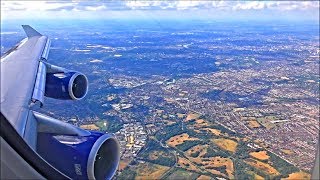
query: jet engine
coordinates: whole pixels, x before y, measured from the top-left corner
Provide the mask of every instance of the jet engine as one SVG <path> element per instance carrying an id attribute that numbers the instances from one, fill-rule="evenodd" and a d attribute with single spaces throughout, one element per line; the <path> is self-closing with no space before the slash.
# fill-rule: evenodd
<path id="1" fill-rule="evenodd" d="M 87 94 L 88 86 L 88 81 L 86 76 L 85 75 L 78 72 L 72 72 L 66 71 L 68 72 L 48 73 L 46 74 L 45 95 L 45 96 L 57 99 L 70 100 L 68 99 L 75 100 L 79 100 L 83 98 Z"/>
<path id="2" fill-rule="evenodd" d="M 38 122 L 38 127 L 37 144 L 36 148 L 39 155 L 54 167 L 72 179 L 86 179 L 95 180 L 93 179 L 102 180 L 111 179 L 115 173 L 118 167 L 120 158 L 120 148 L 116 137 L 111 134 L 85 130 L 64 122 L 55 119 L 36 112 L 33 113 Z"/>

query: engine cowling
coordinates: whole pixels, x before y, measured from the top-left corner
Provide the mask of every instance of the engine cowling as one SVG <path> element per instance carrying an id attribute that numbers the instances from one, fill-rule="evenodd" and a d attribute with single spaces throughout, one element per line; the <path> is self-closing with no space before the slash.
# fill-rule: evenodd
<path id="1" fill-rule="evenodd" d="M 88 82 L 87 78 L 84 74 L 77 72 L 59 72 L 57 73 L 47 73 L 46 75 L 45 96 L 57 99 L 70 100 L 79 100 L 83 98 L 84 98 L 87 93 L 88 89 Z"/>
<path id="2" fill-rule="evenodd" d="M 118 142 L 114 136 L 108 134 L 90 131 L 92 135 L 86 136 L 60 135 L 49 133 L 38 133 L 38 141 L 37 152 L 48 162 L 64 174 L 73 179 L 95 179 L 99 180 L 111 179 L 115 173 L 118 167 L 120 159 L 119 153 L 120 149 Z"/>

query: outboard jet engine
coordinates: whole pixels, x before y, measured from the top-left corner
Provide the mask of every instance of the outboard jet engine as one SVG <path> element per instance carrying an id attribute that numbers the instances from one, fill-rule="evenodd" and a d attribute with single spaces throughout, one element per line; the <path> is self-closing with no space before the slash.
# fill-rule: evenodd
<path id="1" fill-rule="evenodd" d="M 82 74 L 77 72 L 62 72 L 60 73 L 47 73 L 46 78 L 45 92 L 45 96 L 57 99 L 63 99 L 68 100 L 66 99 L 78 100 L 82 99 L 87 94 L 88 86 L 88 81 L 85 75 Z"/>
<path id="2" fill-rule="evenodd" d="M 37 151 L 47 162 L 66 175 L 73 179 L 95 179 L 100 180 L 111 179 L 114 175 L 118 167 L 120 159 L 120 149 L 118 141 L 113 135 L 99 132 L 84 130 L 67 123 L 55 119 L 36 112 L 34 112 L 35 117 L 38 121 Z"/>
<path id="3" fill-rule="evenodd" d="M 50 64 L 46 62 L 42 61 L 39 66 L 36 84 L 37 85 L 35 89 L 38 90 L 33 94 L 33 99 L 43 101 L 43 96 L 50 97 L 55 99 L 70 100 L 79 100 L 85 97 L 87 93 L 88 89 L 88 81 L 87 77 L 83 74 L 79 72 L 70 70 L 57 66 Z"/>

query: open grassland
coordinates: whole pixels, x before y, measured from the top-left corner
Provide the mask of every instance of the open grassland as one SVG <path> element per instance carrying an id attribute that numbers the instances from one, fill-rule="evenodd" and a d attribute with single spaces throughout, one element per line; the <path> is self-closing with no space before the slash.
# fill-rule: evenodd
<path id="1" fill-rule="evenodd" d="M 198 166 L 198 168 L 204 169 L 209 172 L 215 175 L 222 176 L 226 178 L 230 178 L 230 179 L 234 178 L 234 167 L 233 162 L 230 158 L 226 158 L 218 156 L 212 157 L 205 157 L 206 154 L 209 147 L 209 145 L 197 145 L 187 150 L 184 154 L 190 161 Z M 179 157 L 179 165 L 182 160 L 181 158 L 181 161 Z M 184 166 L 185 164 L 187 162 L 184 162 Z M 184 168 L 186 167 L 182 166 L 180 166 Z"/>
<path id="2" fill-rule="evenodd" d="M 118 170 L 121 171 L 127 167 L 130 161 L 128 160 L 120 160 Z"/>
<path id="3" fill-rule="evenodd" d="M 203 162 L 203 161 L 201 157 L 205 154 L 206 154 L 208 146 L 209 145 L 197 145 L 191 148 L 187 151 L 186 150 L 185 155 L 190 159 L 192 159 L 192 161 L 197 163 L 200 164 Z"/>
<path id="4" fill-rule="evenodd" d="M 177 117 L 180 118 L 184 118 L 185 116 L 185 114 L 181 113 L 177 113 Z"/>
<path id="5" fill-rule="evenodd" d="M 100 128 L 95 124 L 88 124 L 86 125 L 81 125 L 80 128 L 90 130 L 99 130 Z"/>
<path id="6" fill-rule="evenodd" d="M 201 116 L 199 114 L 195 113 L 189 113 L 186 118 L 185 120 L 186 122 L 191 120 L 195 120 L 199 118 Z"/>
<path id="7" fill-rule="evenodd" d="M 198 177 L 197 180 L 207 180 L 214 179 L 210 177 L 205 175 L 202 175 Z"/>
<path id="8" fill-rule="evenodd" d="M 213 135 L 220 136 L 221 135 L 221 131 L 213 128 L 203 128 L 203 130 L 205 130 L 213 134 Z"/>
<path id="9" fill-rule="evenodd" d="M 259 123 L 258 122 L 254 120 L 251 120 L 246 122 L 248 127 L 253 128 L 257 128 L 261 127 Z"/>
<path id="10" fill-rule="evenodd" d="M 166 166 L 156 165 L 158 164 L 147 163 L 147 162 L 142 164 L 142 163 L 138 165 L 136 170 L 137 174 L 136 178 L 134 179 L 138 180 L 159 179 L 167 170 L 171 169 L 170 168 Z"/>
<path id="11" fill-rule="evenodd" d="M 263 180 L 266 179 L 252 171 L 248 171 L 247 173 L 253 175 L 254 180 Z"/>
<path id="12" fill-rule="evenodd" d="M 220 172 L 220 171 L 213 169 L 210 167 L 207 169 L 206 168 L 207 171 L 215 175 L 225 177 L 223 178 L 227 178 L 227 174 L 226 176 L 225 174 Z"/>
<path id="13" fill-rule="evenodd" d="M 184 143 L 186 141 L 190 141 L 199 140 L 198 138 L 194 138 L 189 136 L 187 133 L 182 133 L 184 134 L 177 135 L 172 137 L 168 140 L 166 142 L 169 146 L 174 147 L 175 147 L 180 144 Z"/>
<path id="14" fill-rule="evenodd" d="M 204 167 L 207 169 L 209 169 L 211 167 L 221 167 L 225 166 L 227 174 L 226 175 L 231 179 L 235 178 L 234 177 L 233 175 L 234 171 L 234 168 L 232 160 L 230 158 L 214 157 L 212 158 L 210 158 L 210 160 L 206 166 Z"/>
<path id="15" fill-rule="evenodd" d="M 283 180 L 307 180 L 311 179 L 311 175 L 305 172 L 301 171 L 299 172 L 297 172 L 290 174 L 288 178 L 284 178 Z"/>
<path id="16" fill-rule="evenodd" d="M 213 139 L 212 141 L 219 147 L 224 150 L 234 153 L 236 151 L 237 143 L 237 142 L 230 139 L 220 138 L 218 139 Z"/>
<path id="17" fill-rule="evenodd" d="M 169 120 L 164 120 L 162 121 L 166 124 L 164 125 L 171 125 L 177 123 L 175 121 Z"/>
<path id="18" fill-rule="evenodd" d="M 286 149 L 281 150 L 282 152 L 288 155 L 290 155 L 294 153 L 293 151 Z"/>
<path id="19" fill-rule="evenodd" d="M 204 155 L 207 151 L 208 145 L 197 145 L 189 149 L 186 153 L 188 156 L 196 157 Z M 198 155 L 196 156 L 192 156 L 193 153 L 198 153 Z"/>
<path id="20" fill-rule="evenodd" d="M 201 170 L 199 170 L 196 166 L 191 163 L 193 162 L 189 162 L 191 161 L 187 159 L 179 156 L 178 159 L 178 167 L 184 168 L 184 169 L 197 172 L 201 172 Z"/>
<path id="21" fill-rule="evenodd" d="M 249 155 L 257 159 L 261 160 L 265 160 L 269 159 L 269 156 L 268 156 L 266 151 L 261 151 L 257 152 L 251 152 Z"/>
<path id="22" fill-rule="evenodd" d="M 219 157 L 219 156 L 207 158 L 203 158 L 203 155 L 206 154 L 208 146 L 206 145 L 197 145 L 187 151 L 185 154 L 188 158 L 188 159 L 194 163 L 195 163 L 200 167 L 205 169 L 209 172 L 213 174 L 218 175 L 232 179 L 233 177 L 234 179 L 234 168 L 232 160 L 228 158 Z M 221 171 L 217 170 L 220 168 L 225 169 L 225 171 Z M 193 155 L 196 154 L 197 156 Z"/>
<path id="23" fill-rule="evenodd" d="M 206 122 L 204 119 L 199 119 L 195 120 L 194 128 L 195 126 L 195 128 L 199 128 L 203 127 L 208 126 L 207 120 Z"/>
<path id="24" fill-rule="evenodd" d="M 272 176 L 276 176 L 281 174 L 275 169 L 275 168 L 270 165 L 266 163 L 261 162 L 253 159 L 248 159 L 244 161 L 251 166 L 260 170 L 261 170 L 267 174 L 271 175 Z"/>

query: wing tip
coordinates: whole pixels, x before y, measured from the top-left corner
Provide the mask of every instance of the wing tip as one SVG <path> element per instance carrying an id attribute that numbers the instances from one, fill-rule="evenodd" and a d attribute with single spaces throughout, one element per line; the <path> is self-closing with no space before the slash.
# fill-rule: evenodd
<path id="1" fill-rule="evenodd" d="M 36 36 L 43 36 L 41 34 L 29 25 L 22 25 L 22 27 L 24 30 L 28 38 L 30 38 Z"/>

